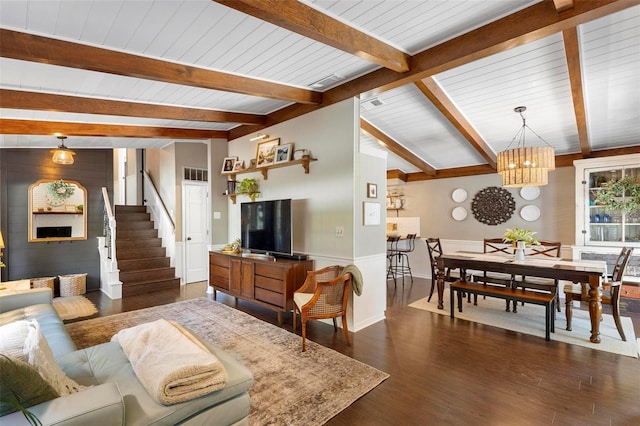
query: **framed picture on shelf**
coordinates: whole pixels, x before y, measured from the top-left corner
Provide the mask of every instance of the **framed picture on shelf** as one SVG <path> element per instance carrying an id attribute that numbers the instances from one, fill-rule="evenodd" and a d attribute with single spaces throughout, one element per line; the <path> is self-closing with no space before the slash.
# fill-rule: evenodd
<path id="1" fill-rule="evenodd" d="M 293 143 L 288 143 L 283 145 L 278 146 L 276 150 L 275 159 L 274 163 L 281 163 L 290 161 L 293 149 Z"/>
<path id="2" fill-rule="evenodd" d="M 278 138 L 258 143 L 257 147 L 256 158 L 256 167 L 260 167 L 270 165 L 274 163 L 275 156 L 278 145 L 279 147 L 280 139 Z"/>
<path id="3" fill-rule="evenodd" d="M 244 162 L 245 161 L 236 159 L 234 165 L 233 170 L 235 171 L 239 171 L 243 169 L 244 169 Z"/>
<path id="4" fill-rule="evenodd" d="M 371 183 L 367 183 L 367 197 L 370 198 L 377 198 L 377 184 Z"/>
<path id="5" fill-rule="evenodd" d="M 234 167 L 236 160 L 237 162 L 237 157 L 226 157 L 224 159 L 221 173 L 230 173 L 234 171 Z"/>

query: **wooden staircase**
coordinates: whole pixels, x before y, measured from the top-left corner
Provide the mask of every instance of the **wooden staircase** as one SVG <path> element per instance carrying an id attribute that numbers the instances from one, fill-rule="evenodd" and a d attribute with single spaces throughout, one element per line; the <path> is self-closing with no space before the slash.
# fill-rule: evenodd
<path id="1" fill-rule="evenodd" d="M 144 206 L 124 206 L 116 205 L 115 209 L 116 227 L 116 252 L 123 297 L 143 293 L 180 287 L 180 279 L 175 276 L 175 268 L 170 266 L 170 258 L 166 256 L 165 248 L 161 246 L 162 242 Z"/>

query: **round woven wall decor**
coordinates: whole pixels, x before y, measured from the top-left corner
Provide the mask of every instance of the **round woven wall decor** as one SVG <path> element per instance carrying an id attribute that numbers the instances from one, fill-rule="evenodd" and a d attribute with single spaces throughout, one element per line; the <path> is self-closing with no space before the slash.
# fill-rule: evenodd
<path id="1" fill-rule="evenodd" d="M 479 190 L 474 197 L 471 205 L 471 209 L 474 216 L 479 222 L 489 225 L 496 225 L 501 224 L 509 220 L 512 216 L 516 208 L 516 204 L 514 199 L 510 192 L 503 188 L 493 186 Z"/>

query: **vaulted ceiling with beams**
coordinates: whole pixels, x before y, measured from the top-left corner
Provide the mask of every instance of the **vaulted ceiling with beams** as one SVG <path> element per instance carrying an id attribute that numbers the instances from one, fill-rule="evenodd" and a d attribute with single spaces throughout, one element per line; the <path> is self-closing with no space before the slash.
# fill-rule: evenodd
<path id="1" fill-rule="evenodd" d="M 640 152 L 640 0 L 425 0 L 421 1 L 357 0 L 0 0 L 0 148 L 52 148 L 58 144 L 55 133 L 66 135 L 69 148 L 159 148 L 175 142 L 204 141 L 211 138 L 234 139 L 354 96 L 361 99 L 361 146 L 388 149 L 388 176 L 414 180 L 494 173 L 497 154 L 511 144 L 523 121 L 513 108 L 524 105 L 527 123 L 542 139 L 528 137 L 527 145 L 551 144 L 556 150 L 556 166 L 569 166 L 574 159 Z"/>

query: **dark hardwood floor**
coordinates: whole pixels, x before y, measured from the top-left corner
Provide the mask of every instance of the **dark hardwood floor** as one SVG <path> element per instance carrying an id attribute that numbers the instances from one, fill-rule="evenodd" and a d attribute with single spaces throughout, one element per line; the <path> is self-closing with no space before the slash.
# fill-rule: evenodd
<path id="1" fill-rule="evenodd" d="M 390 374 L 390 378 L 333 418 L 328 425 L 619 425 L 640 425 L 640 360 L 575 346 L 474 323 L 407 307 L 412 302 L 427 295 L 430 284 L 429 280 L 415 279 L 413 283 L 395 288 L 392 281 L 387 284 L 388 300 L 386 319 L 352 334 L 352 346 L 346 346 L 341 332 L 334 334 L 332 326 L 315 321 L 309 324 L 308 335 L 310 339 Z M 206 290 L 206 283 L 193 283 L 176 290 L 161 291 L 113 301 L 97 291 L 86 296 L 95 303 L 101 316 L 203 296 Z M 239 300 L 237 308 L 276 325 L 276 314 Z M 640 335 L 640 313 L 623 312 L 633 319 L 636 335 Z M 219 294 L 218 302 L 234 306 L 234 298 Z M 285 317 L 284 328 L 292 331 L 291 315 Z M 564 311 L 557 320 L 560 327 L 563 322 Z"/>

